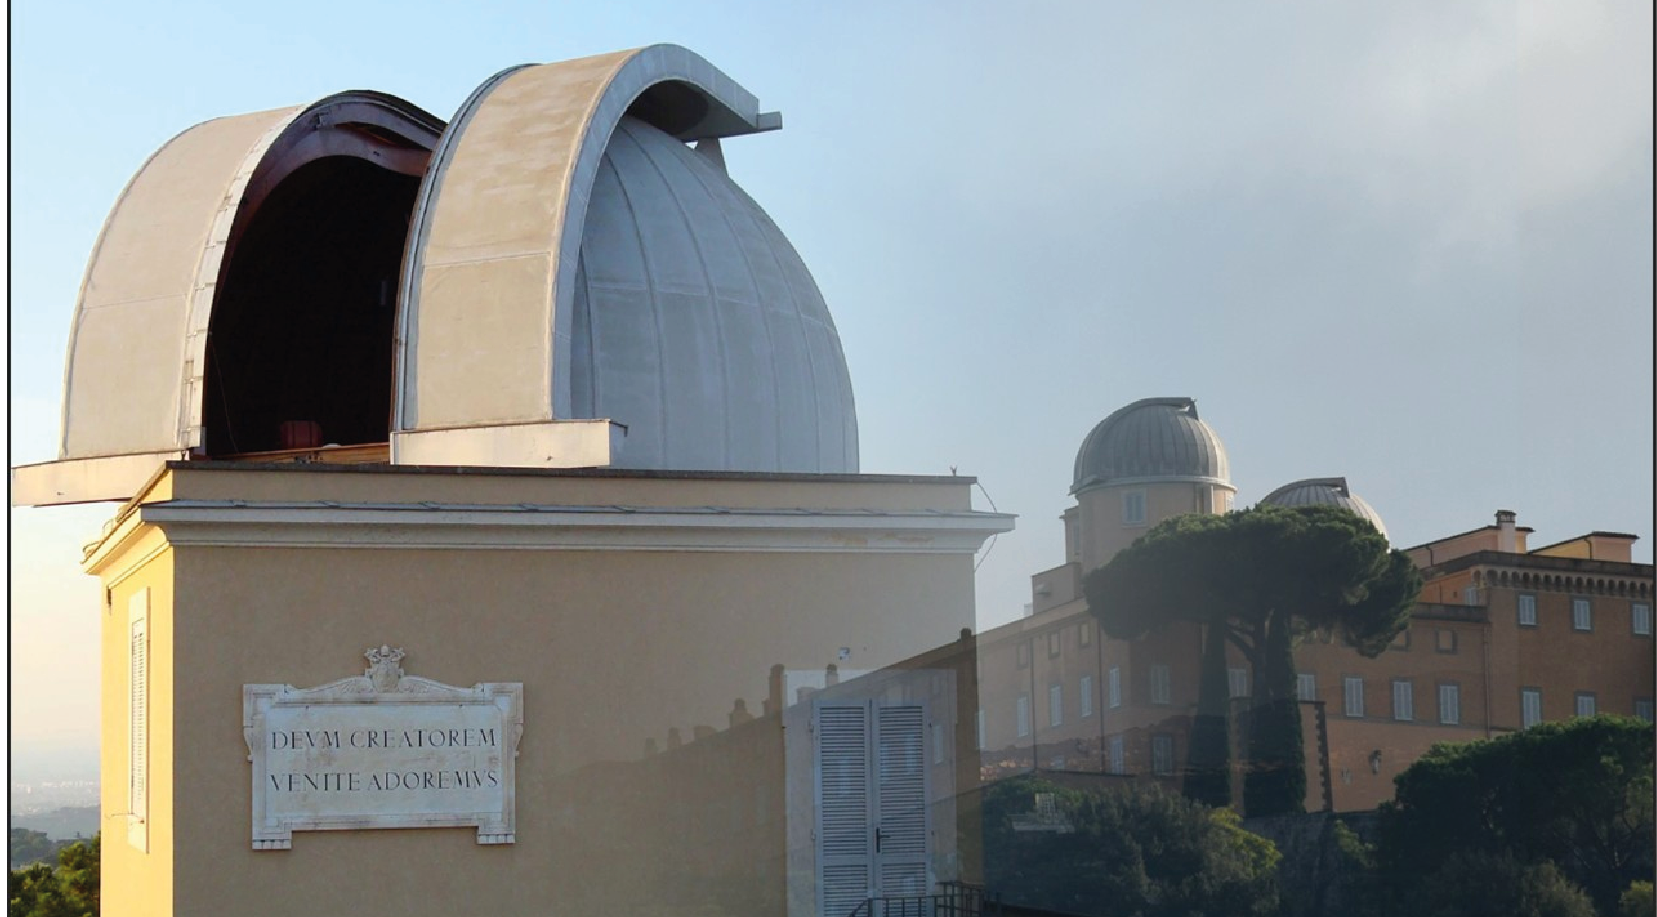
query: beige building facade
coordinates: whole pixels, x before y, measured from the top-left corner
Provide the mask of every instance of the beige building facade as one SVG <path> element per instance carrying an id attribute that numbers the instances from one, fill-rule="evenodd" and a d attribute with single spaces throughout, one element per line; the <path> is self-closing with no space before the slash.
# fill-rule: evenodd
<path id="1" fill-rule="evenodd" d="M 1296 650 L 1307 759 L 1307 809 L 1366 810 L 1393 796 L 1393 778 L 1435 743 L 1492 737 L 1543 721 L 1604 712 L 1653 719 L 1652 565 L 1631 562 L 1632 535 L 1598 532 L 1532 550 L 1512 512 L 1500 511 L 1494 524 L 1406 549 L 1425 579 L 1407 631 L 1387 651 L 1372 660 L 1325 634 L 1310 634 Z M 1032 602 L 1028 616 L 977 636 L 981 702 L 977 738 L 985 780 L 1035 769 L 1128 777 L 1178 785 L 1188 756 L 1187 738 L 1197 702 L 1202 635 L 1195 625 L 1175 625 L 1132 642 L 1101 635 L 1082 595 L 1082 578 L 1158 522 L 1182 513 L 1224 511 L 1232 498 L 1223 446 L 1188 399 L 1145 399 L 1112 414 L 1085 440 L 1077 460 L 1076 505 L 1064 513 L 1067 562 L 1032 576 Z M 1386 531 L 1378 514 L 1337 477 L 1285 484 L 1262 501 L 1282 505 L 1331 504 L 1345 507 Z M 1249 665 L 1233 647 L 1228 660 L 1233 712 L 1246 710 L 1252 689 Z"/>
<path id="2" fill-rule="evenodd" d="M 781 700 L 771 686 L 772 670 L 820 672 L 831 666 L 876 670 L 947 642 L 972 620 L 971 558 L 984 537 L 1007 522 L 971 511 L 967 479 L 520 472 L 192 462 L 171 464 L 88 552 L 86 567 L 106 584 L 103 809 L 126 828 L 105 840 L 106 908 L 110 914 L 219 914 L 228 900 L 243 914 L 310 914 L 323 896 L 332 908 L 371 913 L 643 913 L 696 903 L 735 913 L 816 913 L 819 812 L 811 781 L 819 765 L 809 723 L 785 736 L 782 715 L 811 718 L 810 695 Z M 242 702 L 245 684 L 320 685 L 354 673 L 365 647 L 402 647 L 407 673 L 458 686 L 484 681 L 522 684 L 522 721 L 515 761 L 514 838 L 489 846 L 454 828 L 294 831 L 290 850 L 256 849 L 249 839 L 250 774 Z M 933 730 L 956 734 L 955 687 L 913 676 L 914 686 L 861 699 L 915 712 L 914 734 L 931 755 Z M 922 828 L 914 891 L 962 877 L 954 814 L 947 803 Z M 945 801 L 957 793 L 953 779 L 931 778 L 932 792 Z"/>

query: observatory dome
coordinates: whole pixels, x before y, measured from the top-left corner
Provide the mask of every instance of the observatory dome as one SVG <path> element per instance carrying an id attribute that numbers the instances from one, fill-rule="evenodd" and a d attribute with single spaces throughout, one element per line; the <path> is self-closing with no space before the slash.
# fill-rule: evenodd
<path id="1" fill-rule="evenodd" d="M 615 464 L 621 467 L 763 471 L 856 472 L 858 463 L 857 428 L 849 375 L 833 320 L 810 273 L 792 245 L 763 210 L 727 176 L 717 159 L 640 120 L 627 116 L 612 133 L 596 176 L 583 233 L 574 288 L 570 351 L 570 417 L 611 419 L 629 428 Z"/>
<path id="2" fill-rule="evenodd" d="M 1099 423 L 1085 439 L 1075 460 L 1073 493 L 1099 486 L 1152 481 L 1181 481 L 1230 485 L 1228 459 L 1218 435 L 1199 418 L 1193 398 L 1164 398 L 1141 399 L 1116 411 Z"/>
<path id="3" fill-rule="evenodd" d="M 506 69 L 483 82 L 447 123 L 383 92 L 345 91 L 311 104 L 206 121 L 170 140 L 144 164 L 115 204 L 90 260 L 71 332 L 58 459 L 14 469 L 13 501 L 38 505 L 130 498 L 168 460 L 383 462 L 398 465 L 812 473 L 858 472 L 858 426 L 846 362 L 829 310 L 798 253 L 764 211 L 727 175 L 720 141 L 780 129 L 782 117 L 703 58 L 679 46 L 652 47 Z"/>
<path id="4" fill-rule="evenodd" d="M 1369 521 L 1383 537 L 1388 537 L 1387 529 L 1378 513 L 1360 497 L 1350 491 L 1345 477 L 1302 479 L 1275 489 L 1260 501 L 1261 505 L 1293 506 L 1326 505 L 1344 508 Z"/>

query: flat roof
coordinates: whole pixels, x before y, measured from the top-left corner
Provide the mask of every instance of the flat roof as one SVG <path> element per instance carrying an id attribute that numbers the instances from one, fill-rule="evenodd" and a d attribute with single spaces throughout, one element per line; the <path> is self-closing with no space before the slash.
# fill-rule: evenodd
<path id="1" fill-rule="evenodd" d="M 1445 536 L 1402 549 L 1406 551 L 1422 548 L 1463 537 L 1483 531 L 1499 531 L 1499 526 L 1491 524 L 1482 526 L 1462 532 Z M 1527 526 L 1516 526 L 1514 531 L 1529 534 L 1534 533 L 1534 528 Z"/>
<path id="2" fill-rule="evenodd" d="M 931 484 L 959 486 L 976 484 L 978 479 L 971 476 L 728 471 L 595 468 L 534 468 L 481 466 L 396 465 L 381 463 L 249 462 L 206 459 L 202 460 L 172 460 L 165 463 L 165 470 L 206 471 L 276 471 L 302 473 L 379 474 L 422 474 L 464 476 L 678 480 L 858 483 Z"/>

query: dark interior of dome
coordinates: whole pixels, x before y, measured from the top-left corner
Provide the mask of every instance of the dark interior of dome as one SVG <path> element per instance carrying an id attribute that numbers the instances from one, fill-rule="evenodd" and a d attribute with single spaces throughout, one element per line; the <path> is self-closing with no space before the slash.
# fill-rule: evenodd
<path id="1" fill-rule="evenodd" d="M 654 84 L 642 92 L 629 106 L 627 114 L 668 133 L 676 136 L 696 125 L 706 117 L 709 109 L 707 98 L 695 87 L 681 81 L 665 81 Z"/>
<path id="2" fill-rule="evenodd" d="M 283 179 L 252 215 L 223 272 L 212 316 L 207 351 L 203 413 L 205 453 L 213 457 L 293 448 L 387 442 L 391 408 L 393 340 L 399 270 L 419 180 L 353 157 L 333 156 L 308 162 Z"/>

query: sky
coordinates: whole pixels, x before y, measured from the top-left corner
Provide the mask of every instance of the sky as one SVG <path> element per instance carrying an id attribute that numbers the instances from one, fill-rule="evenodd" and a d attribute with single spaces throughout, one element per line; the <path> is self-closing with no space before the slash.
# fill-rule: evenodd
<path id="1" fill-rule="evenodd" d="M 388 91 L 447 119 L 477 84 L 503 68 L 671 41 L 699 52 L 784 116 L 785 130 L 726 142 L 729 170 L 788 234 L 815 275 L 837 324 L 857 398 L 864 472 L 975 475 L 983 486 L 978 506 L 1019 514 L 1018 528 L 989 546 L 977 573 L 979 627 L 1015 619 L 1029 599 L 1029 575 L 1059 563 L 1074 451 L 1097 421 L 1139 397 L 1190 396 L 1227 446 L 1240 506 L 1293 479 L 1342 475 L 1381 515 L 1398 546 L 1491 524 L 1496 509 L 1515 509 L 1537 546 L 1598 529 L 1638 534 L 1635 560 L 1651 563 L 1653 526 L 1652 4 L 1635 2 L 1080 2 L 610 3 L 502 2 L 96 4 L 18 0 L 10 16 L 10 464 L 54 459 L 66 338 L 85 262 L 110 206 L 148 155 L 183 128 L 213 117 L 309 102 L 346 88 Z M 12 764 L 17 779 L 96 774 L 98 586 L 77 561 L 114 506 L 11 509 L 10 663 Z"/>

